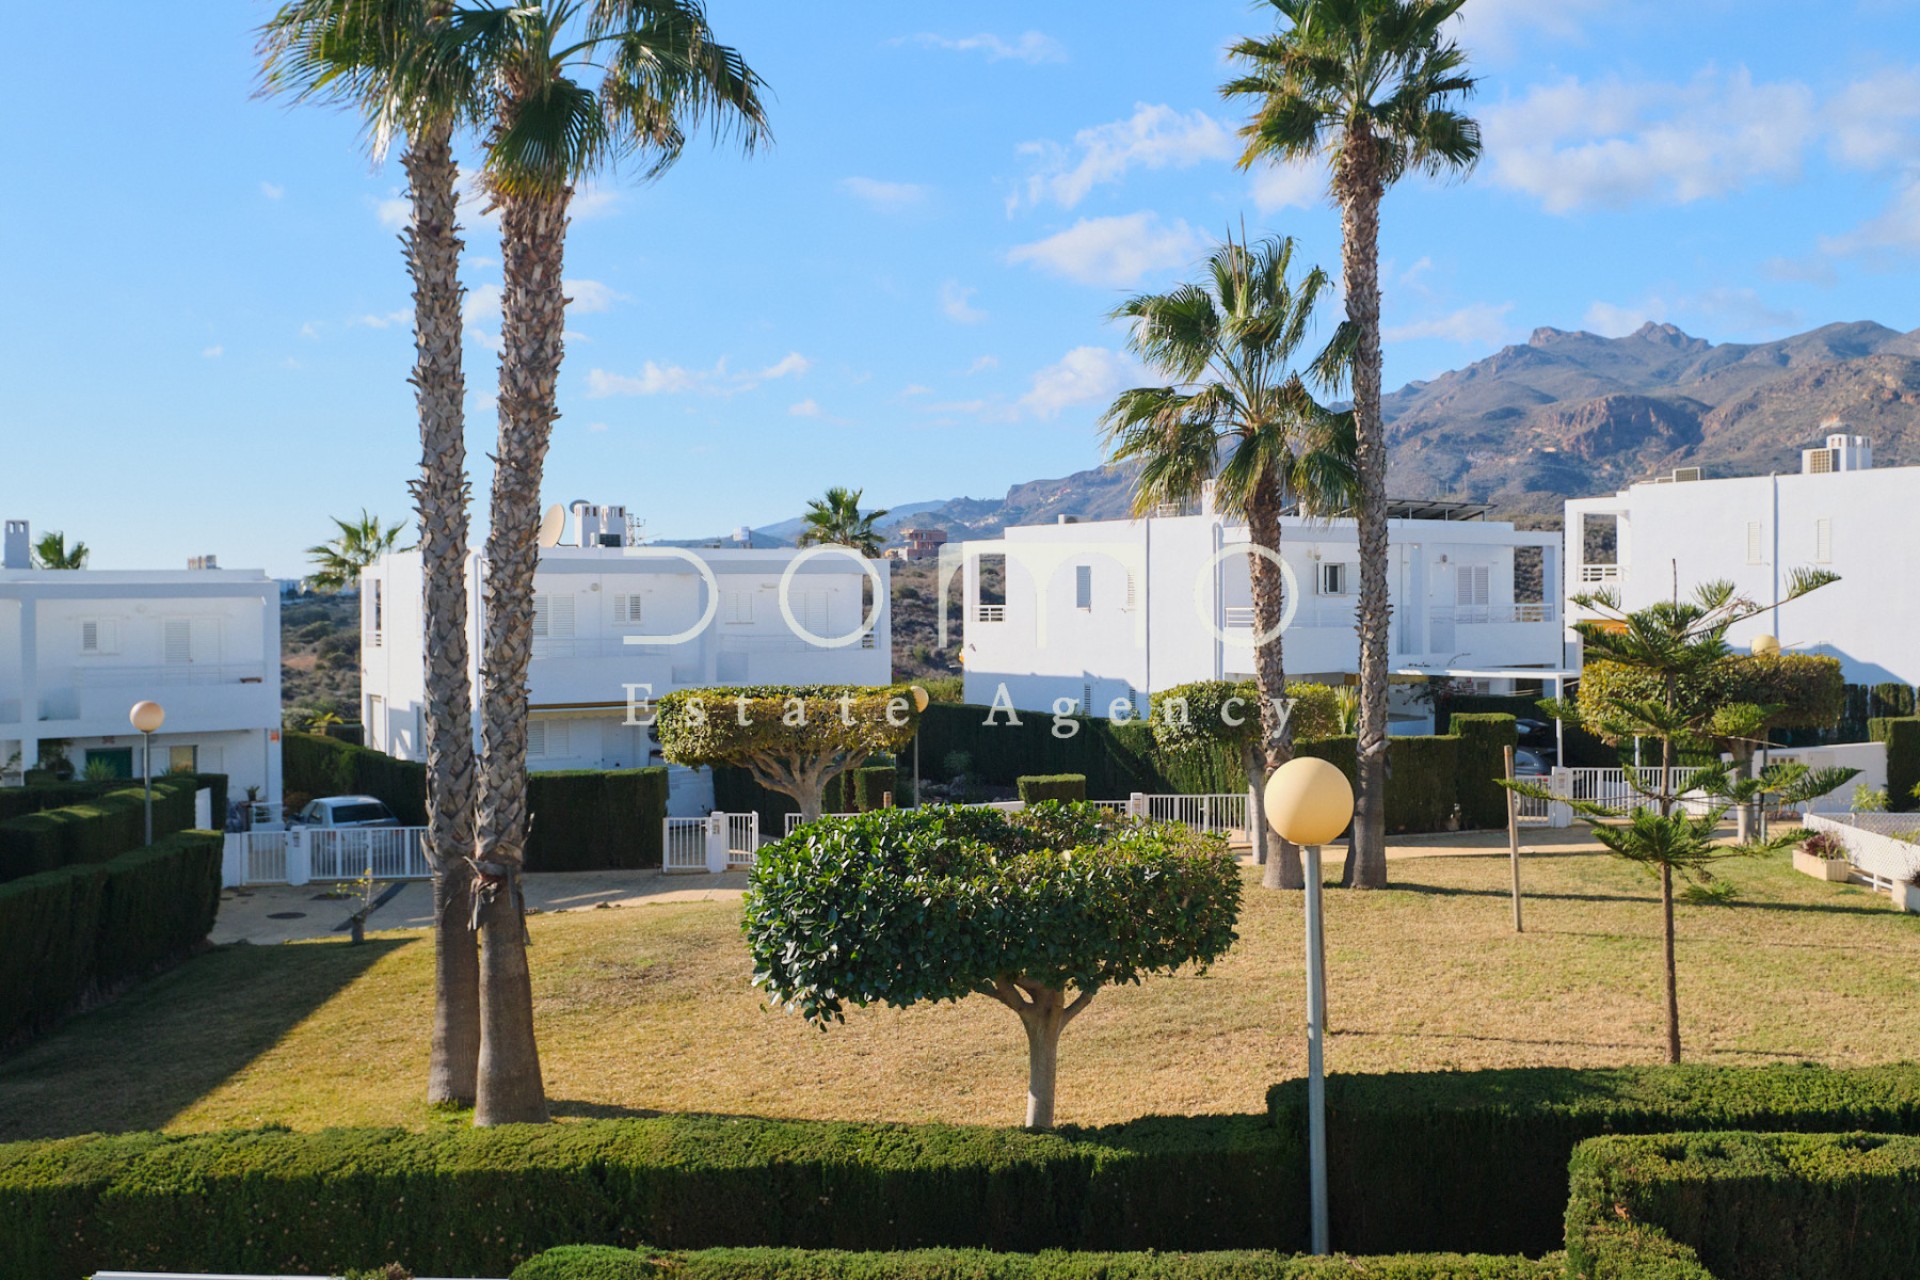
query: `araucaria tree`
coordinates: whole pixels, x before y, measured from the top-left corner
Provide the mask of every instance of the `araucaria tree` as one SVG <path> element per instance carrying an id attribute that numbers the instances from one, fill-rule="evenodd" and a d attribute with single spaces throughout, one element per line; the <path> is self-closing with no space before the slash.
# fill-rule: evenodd
<path id="1" fill-rule="evenodd" d="M 1360 688 L 1356 811 L 1347 882 L 1356 888 L 1386 884 L 1384 787 L 1388 742 L 1389 633 L 1388 530 L 1386 499 L 1387 443 L 1381 416 L 1382 371 L 1378 253 L 1380 207 L 1387 188 L 1409 173 L 1446 174 L 1471 168 L 1482 150 L 1477 123 L 1454 108 L 1475 88 L 1462 51 L 1444 34 L 1466 0 L 1268 0 L 1281 27 L 1271 37 L 1242 39 L 1230 51 L 1246 70 L 1222 87 L 1226 97 L 1252 99 L 1255 114 L 1240 132 L 1247 141 L 1242 166 L 1270 160 L 1329 164 L 1332 192 L 1341 210 L 1343 267 L 1358 465 Z"/>
<path id="2" fill-rule="evenodd" d="M 465 447 L 461 251 L 453 135 L 481 106 L 471 61 L 437 57 L 435 44 L 452 9 L 451 0 L 290 0 L 261 30 L 265 90 L 347 106 L 363 116 L 373 157 L 383 159 L 397 135 L 404 141 L 400 160 L 408 179 L 409 221 L 401 242 L 413 288 L 415 362 L 412 375 L 422 450 L 420 472 L 412 487 L 419 522 L 425 651 L 423 736 L 427 768 L 427 853 L 434 884 L 435 1009 L 428 1079 L 429 1103 L 471 1105 L 475 1097 L 479 1042 L 478 952 L 470 921 L 475 788 L 466 573 L 469 525 Z M 343 574 L 354 556 L 328 554 L 322 572 L 330 578 Z"/>
<path id="3" fill-rule="evenodd" d="M 825 789 L 835 776 L 857 768 L 875 753 L 896 753 L 911 742 L 918 727 L 918 712 L 909 686 L 757 686 L 715 687 L 678 691 L 659 698 L 654 725 L 666 759 L 690 767 L 723 765 L 746 768 L 761 786 L 793 798 L 807 823 L 821 817 Z"/>
<path id="4" fill-rule="evenodd" d="M 1194 753 L 1220 747 L 1236 753 L 1247 780 L 1250 837 L 1257 864 L 1264 865 L 1263 886 L 1274 889 L 1303 886 L 1286 883 L 1289 868 L 1270 853 L 1271 835 L 1263 818 L 1262 799 L 1268 771 L 1260 691 L 1255 681 L 1200 681 L 1168 688 L 1153 698 L 1150 723 L 1156 746 L 1173 754 Z M 1338 702 L 1334 689 L 1317 683 L 1289 685 L 1278 714 L 1286 726 L 1289 743 L 1335 735 L 1340 733 Z M 1298 849 L 1292 851 L 1291 874 L 1299 878 Z"/>
<path id="5" fill-rule="evenodd" d="M 878 558 L 885 540 L 876 527 L 877 521 L 888 514 L 887 509 L 877 509 L 863 513 L 860 507 L 864 491 L 838 486 L 828 488 L 823 499 L 809 500 L 803 528 L 796 540 L 798 546 L 837 545 L 853 548 L 866 558 Z"/>
<path id="6" fill-rule="evenodd" d="M 1776 763 L 1755 779 L 1738 777 L 1732 764 L 1716 764 L 1690 771 L 1675 768 L 1680 749 L 1706 746 L 1735 724 L 1748 732 L 1776 709 L 1711 697 L 1737 659 L 1724 639 L 1730 626 L 1774 608 L 1739 597 L 1730 582 L 1716 582 L 1699 587 L 1691 599 L 1662 602 L 1634 612 L 1623 611 L 1613 591 L 1575 596 L 1574 603 L 1596 616 L 1577 623 L 1588 663 L 1603 662 L 1611 675 L 1591 692 L 1583 688 L 1576 703 L 1544 702 L 1552 713 L 1620 745 L 1639 738 L 1659 744 L 1659 766 L 1642 770 L 1623 752 L 1624 772 L 1639 800 L 1629 807 L 1556 796 L 1537 784 L 1503 782 L 1517 792 L 1545 799 L 1564 799 L 1591 824 L 1595 838 L 1615 854 L 1657 875 L 1661 894 L 1667 1061 L 1681 1061 L 1675 944 L 1675 880 L 1705 883 L 1716 860 L 1779 850 L 1798 842 L 1798 833 L 1738 844 L 1720 844 L 1717 832 L 1730 807 L 1763 793 L 1789 804 L 1822 795 L 1843 784 L 1855 771 Z M 1826 571 L 1795 570 L 1781 605 L 1838 579 Z"/>
<path id="7" fill-rule="evenodd" d="M 1092 806 L 1049 803 L 1018 813 L 944 807 L 881 811 L 808 826 L 760 852 L 745 900 L 744 925 L 758 983 L 772 998 L 822 1027 L 844 1019 L 846 1008 L 880 1004 L 899 1007 L 984 993 L 1019 1015 L 1029 1044 L 1028 1128 L 1052 1127 L 1060 1034 L 1102 988 L 1214 962 L 1232 946 L 1241 899 L 1239 868 L 1222 841 L 1173 824 L 1149 824 L 1113 817 Z"/>
<path id="8" fill-rule="evenodd" d="M 1329 412 L 1315 401 L 1295 363 L 1309 332 L 1315 307 L 1331 283 L 1317 267 L 1291 279 L 1293 240 L 1281 238 L 1247 246 L 1229 239 L 1210 256 L 1201 282 L 1128 300 L 1113 315 L 1131 322 L 1130 347 L 1170 385 L 1130 389 L 1119 395 L 1105 416 L 1111 460 L 1141 463 L 1134 499 L 1137 510 L 1189 501 L 1211 482 L 1218 509 L 1245 517 L 1251 546 L 1248 561 L 1254 611 L 1254 661 L 1265 768 L 1276 768 L 1292 757 L 1290 729 L 1278 710 L 1285 693 L 1283 642 L 1286 591 L 1280 553 L 1283 512 L 1290 503 L 1307 514 L 1330 515 L 1351 504 L 1355 474 L 1351 414 Z M 1298 851 L 1283 842 L 1274 866 L 1281 885 L 1297 888 L 1302 883 Z M 1315 363 L 1323 380 L 1335 379 L 1341 349 L 1336 343 Z"/>

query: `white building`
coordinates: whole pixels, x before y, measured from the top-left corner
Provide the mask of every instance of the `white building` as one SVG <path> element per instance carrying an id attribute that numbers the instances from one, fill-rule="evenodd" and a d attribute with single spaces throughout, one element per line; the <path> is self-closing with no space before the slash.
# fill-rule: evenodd
<path id="1" fill-rule="evenodd" d="M 227 774 L 236 800 L 256 786 L 266 799 L 281 795 L 280 600 L 278 585 L 262 572 L 213 569 L 178 571 L 54 571 L 30 568 L 28 527 L 24 521 L 7 521 L 0 579 L 0 781 L 19 782 L 22 770 L 57 752 L 80 774 L 91 766 L 132 778 L 141 772 L 141 738 L 129 725 L 129 710 L 139 700 L 157 701 L 166 713 L 164 728 L 153 739 L 155 774 L 179 768 Z"/>
<path id="2" fill-rule="evenodd" d="M 968 542 L 949 550 L 942 570 L 963 575 L 965 696 L 969 703 L 991 704 L 1002 684 L 1018 709 L 1050 710 L 1063 698 L 1100 717 L 1143 713 L 1150 696 L 1182 682 L 1250 677 L 1253 669 L 1253 614 L 1245 524 L 1207 510 L 1200 514 L 1009 528 L 1000 540 Z M 1485 509 L 1471 504 L 1397 503 L 1390 523 L 1391 663 L 1397 672 L 1540 671 L 1546 679 L 1563 664 L 1563 628 L 1558 618 L 1560 537 L 1484 520 Z M 1288 678 L 1338 684 L 1358 669 L 1356 611 L 1359 569 L 1356 530 L 1352 520 L 1320 521 L 1287 516 L 1281 549 L 1293 604 L 1282 635 Z M 1428 732 L 1431 709 L 1412 695 L 1420 680 L 1400 684 L 1392 705 L 1395 732 Z M 997 598 L 983 590 L 983 580 L 1005 583 Z"/>
<path id="3" fill-rule="evenodd" d="M 632 768 L 666 763 L 650 727 L 630 722 L 632 704 L 686 688 L 720 685 L 809 684 L 884 685 L 892 679 L 888 564 L 824 549 L 694 549 L 634 544 L 621 510 L 576 503 L 573 545 L 544 547 L 536 574 L 534 654 L 529 669 L 529 767 L 535 770 Z M 367 745 L 404 759 L 422 759 L 425 698 L 421 560 L 416 551 L 389 554 L 362 576 L 362 700 Z M 670 811 L 677 815 L 705 813 L 713 806 L 708 773 L 671 767 Z M 475 664 L 480 650 L 479 556 L 469 559 L 470 650 Z"/>
<path id="4" fill-rule="evenodd" d="M 1821 447 L 1804 451 L 1800 473 L 1710 480 L 1691 468 L 1605 496 L 1566 503 L 1568 620 L 1588 616 L 1571 603 L 1571 595 L 1611 586 L 1626 609 L 1638 609 L 1712 580 L 1731 580 L 1742 594 L 1762 604 L 1778 600 L 1797 566 L 1832 570 L 1842 581 L 1734 628 L 1728 640 L 1743 649 L 1759 634 L 1775 634 L 1785 650 L 1838 657 L 1848 683 L 1920 682 L 1920 589 L 1915 586 L 1915 557 L 1920 548 L 1920 467 L 1873 469 L 1870 443 L 1840 429 Z"/>

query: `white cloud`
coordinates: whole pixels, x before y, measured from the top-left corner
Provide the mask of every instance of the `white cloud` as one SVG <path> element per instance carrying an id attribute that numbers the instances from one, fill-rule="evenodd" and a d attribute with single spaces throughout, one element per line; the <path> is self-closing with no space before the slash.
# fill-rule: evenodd
<path id="1" fill-rule="evenodd" d="M 597 421 L 589 424 L 587 428 L 589 432 L 596 433 L 604 433 L 608 431 L 609 427 L 607 423 Z"/>
<path id="2" fill-rule="evenodd" d="M 1609 80 L 1586 83 L 1574 78 L 1534 88 L 1522 99 L 1487 108 L 1480 114 L 1494 183 L 1538 197 L 1549 212 L 1564 213 L 1595 206 L 1622 207 L 1645 201 L 1684 204 L 1737 191 L 1759 182 L 1794 179 L 1816 130 L 1817 114 L 1811 89 L 1795 82 L 1756 84 L 1745 69 L 1725 74 L 1709 68 L 1685 84 Z"/>
<path id="3" fill-rule="evenodd" d="M 1845 234 L 1823 239 L 1820 247 L 1827 253 L 1840 256 L 1891 252 L 1920 253 L 1920 174 L 1906 179 L 1885 211 Z"/>
<path id="4" fill-rule="evenodd" d="M 1070 147 L 1052 142 L 1024 143 L 1020 153 L 1039 158 L 1039 170 L 1026 180 L 1025 203 L 1036 204 L 1048 199 L 1065 208 L 1075 207 L 1096 185 L 1118 183 L 1130 169 L 1188 168 L 1206 161 L 1230 161 L 1239 153 L 1231 129 L 1201 110 L 1182 113 L 1168 105 L 1139 103 L 1130 118 L 1079 130 Z"/>
<path id="5" fill-rule="evenodd" d="M 588 184 L 577 191 L 569 205 L 569 216 L 575 220 L 588 220 L 608 216 L 615 212 L 623 202 L 624 194 L 617 189 Z"/>
<path id="6" fill-rule="evenodd" d="M 490 351 L 498 353 L 501 348 L 498 332 L 500 325 L 502 290 L 500 284 L 486 283 L 469 290 L 464 298 L 462 312 L 462 323 L 468 339 Z"/>
<path id="7" fill-rule="evenodd" d="M 1020 409 L 1041 418 L 1052 418 L 1069 407 L 1097 402 L 1102 409 L 1137 376 L 1139 366 L 1123 354 L 1106 348 L 1083 346 L 1069 351 L 1061 360 L 1036 372 L 1029 390 L 1018 402 Z"/>
<path id="8" fill-rule="evenodd" d="M 1778 335 L 1804 325 L 1799 312 L 1770 305 L 1755 289 L 1748 287 L 1716 286 L 1700 292 L 1669 297 L 1651 292 L 1636 302 L 1617 304 L 1603 300 L 1594 302 L 1586 312 L 1584 327 L 1605 337 L 1619 337 L 1629 335 L 1648 323 L 1672 322 L 1695 331 L 1704 328 L 1723 339 Z"/>
<path id="9" fill-rule="evenodd" d="M 1255 172 L 1251 186 L 1251 193 L 1259 212 L 1270 214 L 1289 207 L 1310 208 L 1325 202 L 1328 197 L 1328 177 L 1323 165 L 1310 161 L 1266 165 Z"/>
<path id="10" fill-rule="evenodd" d="M 796 352 L 788 355 L 771 365 L 755 371 L 733 371 L 724 356 L 709 370 L 699 370 L 647 361 L 638 375 L 623 375 L 596 368 L 589 371 L 588 388 L 591 396 L 680 394 L 695 392 L 726 397 L 751 390 L 766 382 L 803 375 L 811 369 L 812 361 Z"/>
<path id="11" fill-rule="evenodd" d="M 1777 256 L 1767 260 L 1761 269 L 1771 279 L 1796 283 L 1802 283 L 1831 288 L 1837 281 L 1837 274 L 1831 262 L 1817 256 L 1799 258 Z"/>
<path id="12" fill-rule="evenodd" d="M 943 284 L 940 293 L 941 309 L 946 316 L 957 323 L 966 324 L 980 323 L 988 318 L 988 313 L 972 305 L 971 300 L 978 291 L 974 288 L 961 286 L 957 281 L 949 280 Z"/>
<path id="13" fill-rule="evenodd" d="M 1824 112 L 1832 153 L 1842 162 L 1859 169 L 1882 169 L 1920 160 L 1920 67 L 1902 70 L 1885 70 L 1848 86 L 1829 101 Z"/>
<path id="14" fill-rule="evenodd" d="M 264 181 L 260 183 L 260 192 L 266 199 L 278 201 L 286 194 L 284 186 Z"/>
<path id="15" fill-rule="evenodd" d="M 397 194 L 386 198 L 371 202 L 378 220 L 382 226 L 392 230 L 401 230 L 407 226 L 410 218 L 410 202 Z"/>
<path id="16" fill-rule="evenodd" d="M 1066 50 L 1058 41 L 1036 30 L 1030 30 L 1011 41 L 989 32 L 963 37 L 947 37 L 932 33 L 921 33 L 895 42 L 953 51 L 982 53 L 991 61 L 1014 60 L 1035 64 L 1066 61 Z"/>
<path id="17" fill-rule="evenodd" d="M 1582 36 L 1586 18 L 1619 6 L 1619 0 L 1473 0 L 1462 9 L 1456 38 L 1475 55 L 1499 59 L 1514 55 L 1529 36 L 1561 41 L 1576 40 Z"/>
<path id="18" fill-rule="evenodd" d="M 1112 287 L 1130 287 L 1152 272 L 1189 263 L 1200 251 L 1203 241 L 1182 219 L 1163 226 L 1155 213 L 1142 211 L 1131 215 L 1083 219 L 1067 230 L 1037 242 L 1016 247 L 1006 255 L 1010 263 L 1026 263 L 1082 284 Z"/>
<path id="19" fill-rule="evenodd" d="M 299 332 L 300 337 L 311 340 L 317 340 L 320 336 L 321 329 L 318 322 L 304 322 Z"/>
<path id="20" fill-rule="evenodd" d="M 1497 345 L 1506 340 L 1513 330 L 1507 318 L 1515 305 L 1509 302 L 1497 305 L 1486 303 L 1469 305 L 1444 315 L 1384 328 L 1381 337 L 1390 342 L 1432 339 L 1477 346 Z"/>
<path id="21" fill-rule="evenodd" d="M 791 416 L 807 418 L 818 418 L 822 416 L 822 409 L 816 400 L 809 398 L 790 405 L 788 411 Z"/>
<path id="22" fill-rule="evenodd" d="M 384 329 L 398 325 L 411 325 L 415 316 L 413 310 L 397 310 L 380 314 L 363 314 L 348 322 L 353 325 L 378 329 Z"/>
<path id="23" fill-rule="evenodd" d="M 614 303 L 624 297 L 604 283 L 589 279 L 570 279 L 563 280 L 563 290 L 568 299 L 568 311 L 572 314 L 592 314 L 610 310 Z"/>
<path id="24" fill-rule="evenodd" d="M 908 384 L 900 393 L 902 397 L 917 397 L 933 394 L 933 388 L 923 384 Z"/>
<path id="25" fill-rule="evenodd" d="M 967 371 L 968 377 L 979 373 L 993 370 L 998 368 L 1000 363 L 997 357 L 990 355 L 982 355 L 974 360 Z"/>
<path id="26" fill-rule="evenodd" d="M 210 359 L 219 358 L 224 354 L 222 345 L 213 345 L 204 348 L 201 353 L 201 357 Z"/>
<path id="27" fill-rule="evenodd" d="M 931 188 L 921 184 L 881 180 L 857 176 L 844 179 L 840 184 L 842 190 L 860 200 L 879 212 L 890 213 L 900 212 L 924 203 L 931 193 Z"/>

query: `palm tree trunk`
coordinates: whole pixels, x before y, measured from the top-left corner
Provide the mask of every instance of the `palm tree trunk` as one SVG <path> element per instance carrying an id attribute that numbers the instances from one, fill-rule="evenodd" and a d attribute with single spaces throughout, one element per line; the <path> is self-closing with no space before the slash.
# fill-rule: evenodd
<path id="1" fill-rule="evenodd" d="M 469 666 L 466 556 L 469 531 L 464 433 L 464 387 L 459 259 L 463 247 L 457 224 L 456 170 L 449 124 L 421 131 L 403 156 L 412 207 L 412 222 L 404 237 L 405 255 L 414 284 L 416 363 L 413 375 L 422 447 L 421 474 L 412 487 L 419 519 L 426 635 L 424 743 L 427 767 L 427 855 L 434 876 L 435 1006 L 428 1083 L 430 1105 L 471 1105 L 475 1098 L 480 1039 L 479 956 L 471 926 L 469 857 L 473 854 L 474 767 Z"/>
<path id="2" fill-rule="evenodd" d="M 1384 887 L 1387 880 L 1385 849 L 1385 794 L 1388 741 L 1388 675 L 1391 605 L 1388 580 L 1389 536 L 1386 508 L 1387 447 L 1381 415 L 1382 368 L 1378 266 L 1379 207 L 1384 194 L 1372 132 L 1363 126 L 1347 136 L 1335 183 L 1342 214 L 1342 255 L 1347 314 L 1357 336 L 1353 381 L 1359 499 L 1356 514 L 1360 567 L 1358 610 L 1360 711 L 1358 727 L 1356 809 L 1345 883 L 1354 888 Z"/>
<path id="3" fill-rule="evenodd" d="M 1282 627 L 1285 605 L 1284 577 L 1277 562 L 1283 537 L 1278 487 L 1265 482 L 1256 485 L 1246 502 L 1249 536 L 1254 546 L 1273 553 L 1273 559 L 1257 554 L 1248 557 L 1257 637 L 1255 667 L 1266 769 L 1269 773 L 1293 758 L 1290 725 L 1279 710 L 1286 695 Z M 1278 889 L 1301 889 L 1305 884 L 1298 847 L 1270 835 L 1262 887 Z M 1264 813 L 1249 814 L 1249 822 L 1264 825 Z"/>
<path id="4" fill-rule="evenodd" d="M 498 403 L 499 431 L 486 558 L 481 764 L 476 838 L 481 879 L 481 1039 L 475 1124 L 547 1121 L 548 1117 L 533 1023 L 525 928 L 518 885 L 527 833 L 527 671 L 530 662 L 542 471 L 557 410 L 555 387 L 563 353 L 564 299 L 562 273 L 570 191 L 555 193 L 510 193 L 500 196 L 503 261 L 502 350 Z"/>
<path id="5" fill-rule="evenodd" d="M 1242 765 L 1247 784 L 1248 807 L 1247 814 L 1247 828 L 1250 846 L 1256 865 L 1265 867 L 1269 860 L 1269 828 L 1264 819 L 1263 798 L 1266 778 L 1265 755 L 1259 743 L 1249 741 L 1242 746 Z"/>

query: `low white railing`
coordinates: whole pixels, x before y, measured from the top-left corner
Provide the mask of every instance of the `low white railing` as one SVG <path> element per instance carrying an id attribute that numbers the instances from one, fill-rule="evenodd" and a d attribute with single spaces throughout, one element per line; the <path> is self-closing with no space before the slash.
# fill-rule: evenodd
<path id="1" fill-rule="evenodd" d="M 1155 821 L 1179 823 L 1201 833 L 1240 833 L 1246 830 L 1248 795 L 1243 793 L 1192 795 L 1146 795 L 1146 816 Z"/>
<path id="2" fill-rule="evenodd" d="M 73 671 L 73 681 L 76 687 L 167 686 L 197 686 L 262 683 L 264 679 L 264 667 L 259 663 L 217 664 L 187 662 L 149 666 L 124 666 L 118 665 L 76 666 Z"/>
<path id="3" fill-rule="evenodd" d="M 707 839 L 709 824 L 709 818 L 669 818 L 665 819 L 663 854 L 663 870 L 667 872 L 703 872 L 707 870 Z"/>
<path id="4" fill-rule="evenodd" d="M 224 839 L 223 884 L 231 886 L 353 881 L 369 874 L 377 881 L 430 879 L 431 869 L 425 852 L 426 827 L 337 828 L 295 827 L 284 830 L 228 833 Z"/>
<path id="5" fill-rule="evenodd" d="M 1455 625 L 1501 625 L 1554 622 L 1556 615 L 1555 605 L 1549 603 L 1508 603 L 1498 604 L 1440 607 L 1433 610 L 1432 617 L 1435 622 L 1449 622 Z"/>

